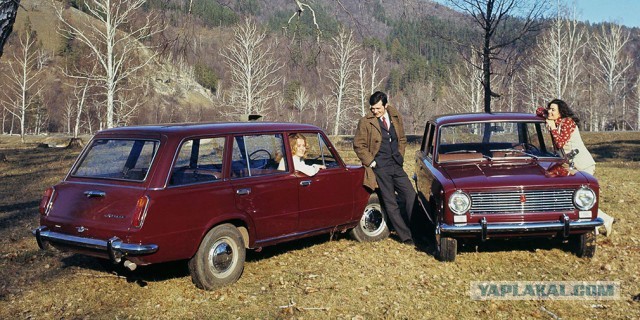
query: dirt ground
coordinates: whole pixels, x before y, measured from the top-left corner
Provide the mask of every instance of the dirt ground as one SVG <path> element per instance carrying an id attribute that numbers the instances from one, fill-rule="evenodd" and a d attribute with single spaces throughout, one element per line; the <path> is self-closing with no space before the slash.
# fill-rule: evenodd
<path id="1" fill-rule="evenodd" d="M 68 253 L 39 251 L 31 232 L 38 224 L 38 206 L 42 191 L 62 179 L 80 150 L 37 147 L 41 142 L 52 146 L 64 144 L 66 138 L 29 138 L 28 144 L 20 144 L 17 137 L 0 136 L 0 319 L 203 319 L 273 318 L 316 319 L 398 319 L 467 319 L 471 318 L 548 319 L 640 319 L 640 235 L 636 231 L 640 225 L 638 191 L 640 187 L 640 132 L 626 133 L 584 133 L 583 137 L 598 162 L 596 175 L 600 180 L 602 197 L 600 207 L 616 218 L 613 237 L 599 236 L 596 256 L 591 260 L 578 258 L 555 241 L 491 241 L 464 248 L 454 263 L 441 263 L 429 254 L 398 242 L 392 238 L 376 243 L 358 243 L 343 235 L 321 236 L 266 248 L 261 252 L 248 252 L 244 273 L 236 284 L 211 292 L 199 290 L 193 285 L 184 261 L 139 268 L 133 272 L 125 272 L 97 259 Z M 617 300 L 475 301 L 470 298 L 469 291 L 471 281 L 599 281 L 620 281 L 621 297 Z M 332 138 L 346 159 L 354 160 L 348 137 Z M 414 142 L 406 153 L 409 160 L 418 146 Z M 407 161 L 406 170 L 412 176 L 414 161 Z"/>

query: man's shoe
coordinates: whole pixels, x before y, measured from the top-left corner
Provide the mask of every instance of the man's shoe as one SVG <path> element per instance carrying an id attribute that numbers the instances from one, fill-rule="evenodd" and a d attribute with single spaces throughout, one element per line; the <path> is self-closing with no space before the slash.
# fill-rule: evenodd
<path id="1" fill-rule="evenodd" d="M 408 239 L 403 241 L 402 240 L 402 244 L 408 245 L 411 246 L 415 246 L 415 244 L 413 240 L 412 239 Z"/>

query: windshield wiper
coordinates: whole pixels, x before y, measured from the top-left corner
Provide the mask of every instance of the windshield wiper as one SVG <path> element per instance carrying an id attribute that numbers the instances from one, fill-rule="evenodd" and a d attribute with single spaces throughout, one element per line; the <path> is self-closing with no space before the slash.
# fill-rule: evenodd
<path id="1" fill-rule="evenodd" d="M 513 153 L 517 153 L 525 155 L 530 157 L 534 159 L 534 160 L 538 160 L 539 158 L 538 156 L 534 155 L 523 150 L 516 149 L 510 148 L 506 148 L 508 149 L 494 149 L 490 150 L 491 153 L 498 152 Z M 490 158 L 493 159 L 493 157 Z"/>

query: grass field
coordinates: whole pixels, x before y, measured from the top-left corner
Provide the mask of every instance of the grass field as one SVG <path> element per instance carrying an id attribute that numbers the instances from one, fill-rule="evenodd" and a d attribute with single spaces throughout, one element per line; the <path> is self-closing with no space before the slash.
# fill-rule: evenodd
<path id="1" fill-rule="evenodd" d="M 39 251 L 31 232 L 38 224 L 37 208 L 42 191 L 63 178 L 79 151 L 60 148 L 37 148 L 38 143 L 63 145 L 65 138 L 30 138 L 23 146 L 17 137 L 0 136 L 0 151 L 6 158 L 0 165 L 0 319 L 130 319 L 235 318 L 356 319 L 382 318 L 428 319 L 511 318 L 520 319 L 585 319 L 589 318 L 640 319 L 640 236 L 638 232 L 640 173 L 640 133 L 584 133 L 583 137 L 598 162 L 596 176 L 600 179 L 602 200 L 600 207 L 616 218 L 613 237 L 599 236 L 596 256 L 590 260 L 578 258 L 553 241 L 491 241 L 462 251 L 454 263 L 441 263 L 428 254 L 390 239 L 375 243 L 358 243 L 343 235 L 321 236 L 266 248 L 261 252 L 248 252 L 244 274 L 236 284 L 213 292 L 199 290 L 191 282 L 185 261 L 140 268 L 133 272 L 117 271 L 96 259 L 68 253 Z M 468 290 L 472 281 L 620 281 L 622 294 L 619 300 L 475 301 L 470 299 Z M 348 137 L 333 138 L 344 158 L 354 161 Z M 409 160 L 418 145 L 414 142 L 406 153 Z M 413 161 L 407 161 L 406 172 L 413 174 Z"/>

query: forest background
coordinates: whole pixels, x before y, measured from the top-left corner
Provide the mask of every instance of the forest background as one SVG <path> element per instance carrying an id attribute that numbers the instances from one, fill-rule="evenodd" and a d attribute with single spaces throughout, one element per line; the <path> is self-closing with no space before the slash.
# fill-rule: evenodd
<path id="1" fill-rule="evenodd" d="M 482 35 L 473 16 L 427 0 L 329 0 L 323 1 L 261 0 L 61 0 L 23 0 L 14 28 L 0 61 L 1 134 L 41 134 L 46 133 L 89 134 L 108 127 L 138 124 L 243 120 L 250 114 L 261 114 L 261 120 L 313 123 L 331 134 L 353 134 L 357 120 L 368 111 L 368 96 L 375 90 L 385 90 L 404 116 L 408 133 L 420 133 L 427 118 L 440 113 L 479 112 L 483 110 L 483 78 L 481 57 Z M 533 111 L 555 97 L 564 98 L 579 113 L 584 131 L 633 130 L 640 129 L 640 30 L 611 23 L 583 24 L 566 2 L 560 1 L 515 1 L 543 9 L 535 21 L 537 27 L 493 53 L 491 71 L 492 111 Z M 514 8 L 497 31 L 497 38 L 513 38 L 528 21 Z"/>

